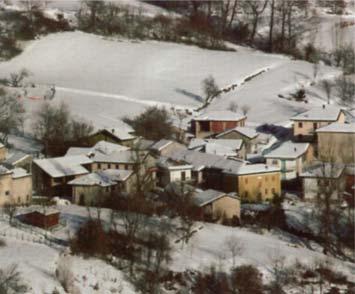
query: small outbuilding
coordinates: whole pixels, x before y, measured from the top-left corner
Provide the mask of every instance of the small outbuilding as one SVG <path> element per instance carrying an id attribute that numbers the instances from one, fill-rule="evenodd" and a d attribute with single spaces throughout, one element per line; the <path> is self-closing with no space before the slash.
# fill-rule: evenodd
<path id="1" fill-rule="evenodd" d="M 24 215 L 23 216 L 23 220 L 24 222 L 33 226 L 39 227 L 41 228 L 48 229 L 58 225 L 59 223 L 60 213 L 58 210 L 51 208 L 47 209 L 41 209 L 35 210 Z"/>

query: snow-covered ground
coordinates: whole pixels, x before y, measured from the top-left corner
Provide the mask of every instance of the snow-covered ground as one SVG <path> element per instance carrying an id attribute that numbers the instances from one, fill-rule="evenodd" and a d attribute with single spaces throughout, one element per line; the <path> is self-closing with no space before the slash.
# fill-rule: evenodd
<path id="1" fill-rule="evenodd" d="M 308 92 L 309 104 L 294 102 L 279 98 L 278 94 L 294 90 L 303 85 L 307 88 L 313 79 L 313 68 L 310 63 L 292 60 L 282 55 L 272 55 L 237 46 L 237 52 L 212 51 L 184 45 L 153 41 L 140 42 L 127 40 L 107 39 L 95 35 L 78 32 L 68 32 L 49 35 L 30 43 L 20 55 L 7 62 L 0 63 L 0 78 L 26 67 L 32 74 L 28 81 L 48 87 L 55 84 L 57 89 L 54 101 L 66 101 L 74 113 L 94 122 L 98 126 L 106 126 L 114 124 L 120 117 L 138 113 L 148 105 L 156 104 L 168 107 L 172 104 L 188 108 L 200 106 L 203 95 L 200 82 L 209 75 L 213 75 L 221 89 L 237 83 L 236 89 L 222 95 L 211 104 L 209 109 L 227 109 L 231 101 L 235 101 L 240 106 L 247 105 L 251 108 L 248 116 L 250 121 L 276 123 L 285 121 L 294 114 L 310 107 L 314 103 L 318 104 L 323 103 L 325 94 L 311 86 Z M 321 66 L 318 75 L 319 80 L 322 76 L 333 77 L 340 73 L 337 69 Z M 42 100 L 27 100 L 25 104 L 29 112 L 28 118 L 41 105 Z M 266 71 L 240 86 L 240 84 L 246 78 L 265 69 Z"/>

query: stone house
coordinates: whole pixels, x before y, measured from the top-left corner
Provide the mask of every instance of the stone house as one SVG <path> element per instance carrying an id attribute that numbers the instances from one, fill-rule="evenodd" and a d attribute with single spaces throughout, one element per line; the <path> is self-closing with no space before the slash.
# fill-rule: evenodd
<path id="1" fill-rule="evenodd" d="M 198 207 L 201 208 L 202 216 L 205 217 L 210 217 L 214 219 L 219 219 L 222 217 L 229 219 L 238 218 L 240 221 L 241 209 L 241 205 L 239 197 L 234 193 L 227 193 L 211 189 L 203 191 L 197 192 L 192 198 L 193 203 Z"/>
<path id="2" fill-rule="evenodd" d="M 0 164 L 0 207 L 7 203 L 16 204 L 27 204 L 31 202 L 32 198 L 32 176 L 25 170 L 21 168 L 17 168 L 10 170 Z"/>
<path id="3" fill-rule="evenodd" d="M 134 180 L 133 171 L 112 169 L 108 169 L 103 171 L 98 171 L 85 175 L 79 177 L 67 183 L 72 187 L 72 202 L 81 205 L 94 205 L 105 201 L 111 197 L 119 196 L 119 194 L 129 193 L 133 191 L 135 179 Z"/>
<path id="4" fill-rule="evenodd" d="M 160 157 L 157 162 L 157 166 L 158 170 L 157 173 L 158 185 L 165 188 L 169 184 L 173 182 L 190 182 L 192 179 L 192 172 L 193 166 L 183 161 L 172 160 L 172 159 L 165 157 Z"/>

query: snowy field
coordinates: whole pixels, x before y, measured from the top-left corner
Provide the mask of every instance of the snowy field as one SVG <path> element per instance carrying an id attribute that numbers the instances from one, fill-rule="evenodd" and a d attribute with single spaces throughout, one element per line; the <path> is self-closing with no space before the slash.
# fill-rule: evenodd
<path id="1" fill-rule="evenodd" d="M 64 247 L 47 243 L 43 241 L 38 241 L 42 231 L 39 229 L 31 231 L 9 227 L 8 222 L 0 217 L 0 237 L 6 241 L 6 247 L 0 247 L 0 266 L 7 266 L 16 263 L 26 282 L 32 287 L 31 293 L 51 293 L 55 287 L 61 291 L 63 290 L 56 276 L 56 269 L 64 265 L 72 274 L 75 287 L 79 288 L 82 293 L 110 293 L 110 289 L 123 289 L 123 293 L 135 293 L 133 286 L 128 283 L 122 272 L 97 259 L 85 259 L 75 256 L 68 256 Z M 287 262 L 293 262 L 297 259 L 302 262 L 311 264 L 317 260 L 325 260 L 326 256 L 321 253 L 321 249 L 315 245 L 304 243 L 287 234 L 274 232 L 255 233 L 243 228 L 235 228 L 201 222 L 194 224 L 197 231 L 187 245 L 175 244 L 175 236 L 172 240 L 174 251 L 170 268 L 175 271 L 183 271 L 189 269 L 206 271 L 212 264 L 224 270 L 228 270 L 232 265 L 232 258 L 226 246 L 227 238 L 234 237 L 239 240 L 243 248 L 242 253 L 236 257 L 236 265 L 247 264 L 253 264 L 261 270 L 265 279 L 268 280 L 273 259 L 285 256 Z M 56 206 L 61 212 L 61 220 L 67 223 L 49 235 L 66 240 L 89 218 L 87 208 L 74 205 L 62 206 Z M 351 281 L 355 281 L 355 265 L 350 263 L 340 261 L 334 258 L 328 258 L 336 270 L 343 272 Z M 101 210 L 101 219 L 108 222 L 109 216 L 109 210 Z M 95 210 L 91 210 L 91 215 L 95 218 Z M 100 290 L 95 290 L 97 283 Z"/>
<path id="2" fill-rule="evenodd" d="M 117 122 L 122 116 L 136 114 L 149 105 L 162 105 L 168 108 L 173 105 L 191 109 L 201 105 L 202 96 L 201 81 L 209 75 L 213 75 L 221 89 L 234 84 L 238 85 L 234 90 L 224 94 L 210 106 L 210 109 L 226 109 L 232 100 L 240 106 L 246 105 L 250 106 L 249 120 L 262 123 L 267 121 L 271 123 L 283 122 L 296 113 L 310 107 L 313 103 L 322 104 L 326 96 L 314 87 L 307 88 L 313 80 L 313 68 L 311 64 L 301 61 L 295 61 L 280 55 L 272 55 L 237 46 L 237 52 L 212 51 L 190 46 L 152 41 L 109 40 L 99 36 L 78 32 L 68 32 L 49 35 L 28 44 L 23 53 L 8 62 L 0 63 L 0 78 L 6 77 L 11 73 L 26 67 L 32 74 L 28 81 L 48 87 L 56 84 L 56 102 L 64 101 L 69 104 L 74 113 L 94 122 L 98 126 L 109 126 Z M 278 94 L 293 91 L 303 85 L 308 89 L 309 104 L 298 103 L 279 98 Z M 338 70 L 321 66 L 317 78 L 324 76 L 332 78 L 338 74 Z M 42 102 L 37 100 L 25 101 L 29 119 Z M 266 71 L 240 86 L 245 78 L 265 70 Z"/>

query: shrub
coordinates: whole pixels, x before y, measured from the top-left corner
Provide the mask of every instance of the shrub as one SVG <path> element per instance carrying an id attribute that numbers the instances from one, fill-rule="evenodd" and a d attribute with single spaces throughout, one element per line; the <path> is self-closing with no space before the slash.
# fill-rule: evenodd
<path id="1" fill-rule="evenodd" d="M 233 270 L 233 274 L 232 280 L 233 284 L 240 294 L 247 294 L 251 293 L 256 294 L 262 294 L 263 292 L 262 274 L 260 272 L 255 266 L 251 265 L 244 265 L 237 267 Z"/>

